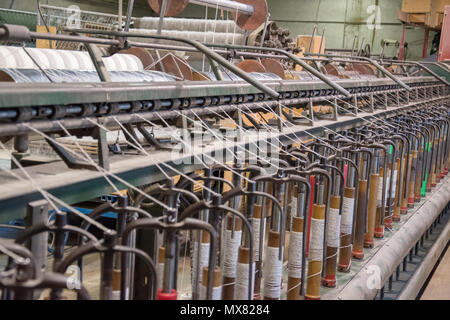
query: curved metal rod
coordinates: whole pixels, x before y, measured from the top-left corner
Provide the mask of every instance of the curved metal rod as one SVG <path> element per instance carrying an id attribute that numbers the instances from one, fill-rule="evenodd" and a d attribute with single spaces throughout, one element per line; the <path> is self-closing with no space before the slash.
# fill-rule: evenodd
<path id="1" fill-rule="evenodd" d="M 246 217 L 242 213 L 235 209 L 222 204 L 216 205 L 211 205 L 211 202 L 202 201 L 192 205 L 183 211 L 179 217 L 179 221 L 185 221 L 196 212 L 207 209 L 211 210 L 215 209 L 224 211 L 236 216 L 241 219 L 243 223 L 246 227 L 249 235 L 249 274 L 248 295 L 248 299 L 251 300 L 253 295 L 252 291 L 253 267 L 253 230 L 252 226 Z M 220 219 L 222 220 L 226 217 L 224 216 Z M 238 196 L 238 194 L 234 194 L 233 196 Z M 212 249 L 212 243 L 211 246 Z"/>
<path id="2" fill-rule="evenodd" d="M 344 88 L 338 84 L 334 82 L 328 78 L 323 74 L 312 67 L 309 64 L 302 60 L 297 56 L 284 50 L 275 48 L 269 48 L 249 46 L 238 45 L 222 44 L 217 44 L 205 43 L 205 46 L 221 48 L 250 50 L 267 51 L 278 53 L 287 57 L 295 63 L 299 65 L 304 69 L 309 72 L 322 81 L 345 96 L 347 97 L 351 97 L 351 94 Z"/>
<path id="3" fill-rule="evenodd" d="M 22 244 L 31 237 L 44 232 L 70 232 L 77 233 L 86 237 L 94 242 L 98 240 L 94 235 L 78 227 L 70 225 L 66 225 L 62 227 L 58 227 L 54 225 L 48 225 L 44 223 L 40 224 L 34 225 L 23 231 L 14 242 L 18 244 Z"/>
<path id="4" fill-rule="evenodd" d="M 45 275 L 41 278 L 36 280 L 30 280 L 25 282 L 19 283 L 10 283 L 9 280 L 6 284 L 4 280 L 0 278 L 0 287 L 9 289 L 10 290 L 30 290 L 51 288 L 53 290 L 57 290 L 68 289 L 67 286 L 68 278 L 61 274 L 55 273 L 50 273 Z M 81 283 L 79 288 L 71 289 L 76 292 L 80 300 L 90 300 L 89 294 L 85 287 Z"/>
<path id="5" fill-rule="evenodd" d="M 398 84 L 405 89 L 412 92 L 412 88 L 407 85 L 401 80 L 396 77 L 390 72 L 374 60 L 371 59 L 366 57 L 356 56 L 346 56 L 331 54 L 315 54 L 305 53 L 305 55 L 310 56 L 312 55 L 321 57 L 323 56 L 333 58 L 350 58 L 364 61 L 368 62 L 374 66 L 375 68 L 394 81 Z"/>
<path id="6" fill-rule="evenodd" d="M 208 276 L 207 299 L 211 300 L 212 294 L 212 286 L 214 279 L 215 255 L 214 249 L 217 241 L 217 232 L 212 226 L 202 220 L 187 218 L 182 222 L 167 224 L 154 218 L 146 218 L 133 221 L 128 224 L 122 236 L 122 242 L 125 246 L 128 241 L 129 236 L 132 231 L 136 229 L 153 229 L 164 230 L 167 232 L 173 232 L 182 229 L 197 229 L 207 231 L 210 235 L 211 244 L 210 249 Z M 121 291 L 121 299 L 126 300 L 125 291 Z M 126 259 L 126 254 L 121 255 Z M 122 277 L 125 275 L 122 272 Z"/>

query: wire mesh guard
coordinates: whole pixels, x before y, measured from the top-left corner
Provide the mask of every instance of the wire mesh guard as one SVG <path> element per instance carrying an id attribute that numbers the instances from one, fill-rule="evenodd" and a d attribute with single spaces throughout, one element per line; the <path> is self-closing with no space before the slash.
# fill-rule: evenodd
<path id="1" fill-rule="evenodd" d="M 119 19 L 118 15 L 107 14 L 89 11 L 83 11 L 77 5 L 72 5 L 66 8 L 44 5 L 40 6 L 44 22 L 39 15 L 38 18 L 38 24 L 41 25 L 47 24 L 47 26 L 53 26 L 59 29 L 66 27 L 85 28 L 95 30 L 117 30 L 119 23 Z M 79 44 L 64 41 L 57 42 L 57 49 L 75 50 L 78 49 Z M 126 17 L 123 17 L 123 21 L 125 21 Z"/>

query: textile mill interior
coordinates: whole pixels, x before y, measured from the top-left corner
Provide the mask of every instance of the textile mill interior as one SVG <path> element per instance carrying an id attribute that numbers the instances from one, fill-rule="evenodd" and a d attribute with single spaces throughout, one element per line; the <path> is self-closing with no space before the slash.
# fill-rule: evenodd
<path id="1" fill-rule="evenodd" d="M 270 304 L 277 300 L 370 300 L 450 300 L 450 175 L 450 0 L 441 0 L 53 0 L 0 0 L 0 300 L 149 300 L 208 301 L 254 300 Z"/>

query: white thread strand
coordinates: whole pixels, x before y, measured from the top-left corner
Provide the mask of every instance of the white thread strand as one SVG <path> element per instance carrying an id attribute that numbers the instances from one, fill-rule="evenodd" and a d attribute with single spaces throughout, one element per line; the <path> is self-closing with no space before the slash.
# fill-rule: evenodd
<path id="1" fill-rule="evenodd" d="M 325 222 L 323 219 L 319 219 L 311 218 L 311 233 L 309 251 L 309 261 L 323 261 L 323 246 L 324 228 Z"/>
<path id="2" fill-rule="evenodd" d="M 272 247 L 268 246 L 264 263 L 264 297 L 275 299 L 279 299 L 281 291 L 282 269 L 282 261 L 279 260 L 279 248 Z"/>
<path id="3" fill-rule="evenodd" d="M 303 242 L 303 232 L 290 231 L 290 235 L 288 255 L 288 273 L 289 277 L 300 279 L 302 275 L 302 264 Z"/>
<path id="4" fill-rule="evenodd" d="M 339 248 L 340 232 L 341 216 L 339 213 L 339 209 L 331 208 L 329 208 L 327 226 L 327 246 L 335 248 Z"/>
<path id="5" fill-rule="evenodd" d="M 265 223 L 261 221 L 263 220 L 258 218 L 253 218 L 252 227 L 253 225 L 253 233 L 254 253 L 254 259 L 255 261 L 259 261 L 260 251 L 260 241 L 261 235 L 260 237 L 261 227 L 261 223 L 263 223 L 263 232 L 262 237 L 264 240 Z"/>
<path id="6" fill-rule="evenodd" d="M 353 218 L 355 199 L 353 198 L 343 197 L 342 213 L 341 222 L 341 231 L 342 235 L 350 235 L 352 234 L 353 222 Z"/>
<path id="7" fill-rule="evenodd" d="M 209 261 L 210 243 L 208 242 L 206 243 L 194 242 L 192 260 L 193 258 L 192 265 L 192 270 L 191 275 L 192 285 L 194 288 L 197 282 L 201 284 L 203 279 L 203 269 L 209 265 Z M 197 273 L 197 268 L 199 268 L 199 276 L 198 281 L 196 277 Z M 199 253 L 199 246 L 200 248 L 200 256 Z M 197 258 L 199 255 L 199 259 Z"/>
<path id="8" fill-rule="evenodd" d="M 236 271 L 238 256 L 238 252 L 241 241 L 242 234 L 242 230 L 225 230 L 223 240 L 223 266 L 222 268 L 224 277 L 235 278 L 236 276 Z M 234 232 L 234 237 L 231 236 Z"/>
<path id="9" fill-rule="evenodd" d="M 234 300 L 248 300 L 249 267 L 249 263 L 237 263 L 237 273 L 235 289 L 234 294 Z M 255 276 L 255 263 L 253 263 L 253 270 L 254 270 L 251 281 L 251 297 L 253 301 L 254 286 Z"/>
<path id="10" fill-rule="evenodd" d="M 212 287 L 212 299 L 210 300 L 222 300 L 222 286 L 217 286 L 219 287 Z M 206 300 L 207 294 L 206 296 L 207 290 L 207 289 L 205 285 L 201 284 L 200 289 L 200 300 Z"/>
<path id="11" fill-rule="evenodd" d="M 162 288 L 163 284 L 164 272 L 164 263 L 158 263 L 157 267 L 158 281 L 158 285 L 157 283 L 158 288 Z"/>

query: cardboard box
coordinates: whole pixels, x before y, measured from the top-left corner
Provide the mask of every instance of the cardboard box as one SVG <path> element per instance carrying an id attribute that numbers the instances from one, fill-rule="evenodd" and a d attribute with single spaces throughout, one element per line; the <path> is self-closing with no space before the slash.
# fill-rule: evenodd
<path id="1" fill-rule="evenodd" d="M 443 19 L 443 13 L 433 12 L 431 12 L 426 14 L 426 19 L 425 24 L 430 27 L 433 28 L 438 28 L 442 25 Z"/>
<path id="2" fill-rule="evenodd" d="M 402 3 L 402 11 L 408 13 L 422 13 L 431 12 L 432 0 L 403 0 Z"/>
<path id="3" fill-rule="evenodd" d="M 308 51 L 310 47 L 312 36 L 306 35 L 299 35 L 297 38 L 297 48 L 304 48 L 304 52 L 308 52 Z M 320 46 L 322 38 L 321 36 L 315 36 L 314 39 L 312 46 L 311 53 L 319 53 L 319 50 L 322 52 L 320 52 L 322 55 L 325 51 L 325 39 L 324 39 L 321 50 L 320 50 Z"/>
<path id="4" fill-rule="evenodd" d="M 450 0 L 432 0 L 431 7 L 430 13 L 431 12 L 443 13 L 446 5 L 450 5 Z"/>
<path id="5" fill-rule="evenodd" d="M 50 41 L 48 40 L 37 39 L 36 42 L 36 48 L 55 49 L 56 49 L 56 41 L 52 40 L 51 43 L 51 47 L 50 45 Z M 57 29 L 56 28 L 55 26 L 48 26 L 48 29 L 47 28 L 46 26 L 37 25 L 36 30 L 40 33 L 48 33 L 48 30 L 49 30 L 51 34 L 56 34 Z"/>
<path id="6" fill-rule="evenodd" d="M 421 13 L 434 12 L 443 13 L 445 5 L 450 5 L 450 0 L 402 0 L 402 11 L 408 13 Z"/>

